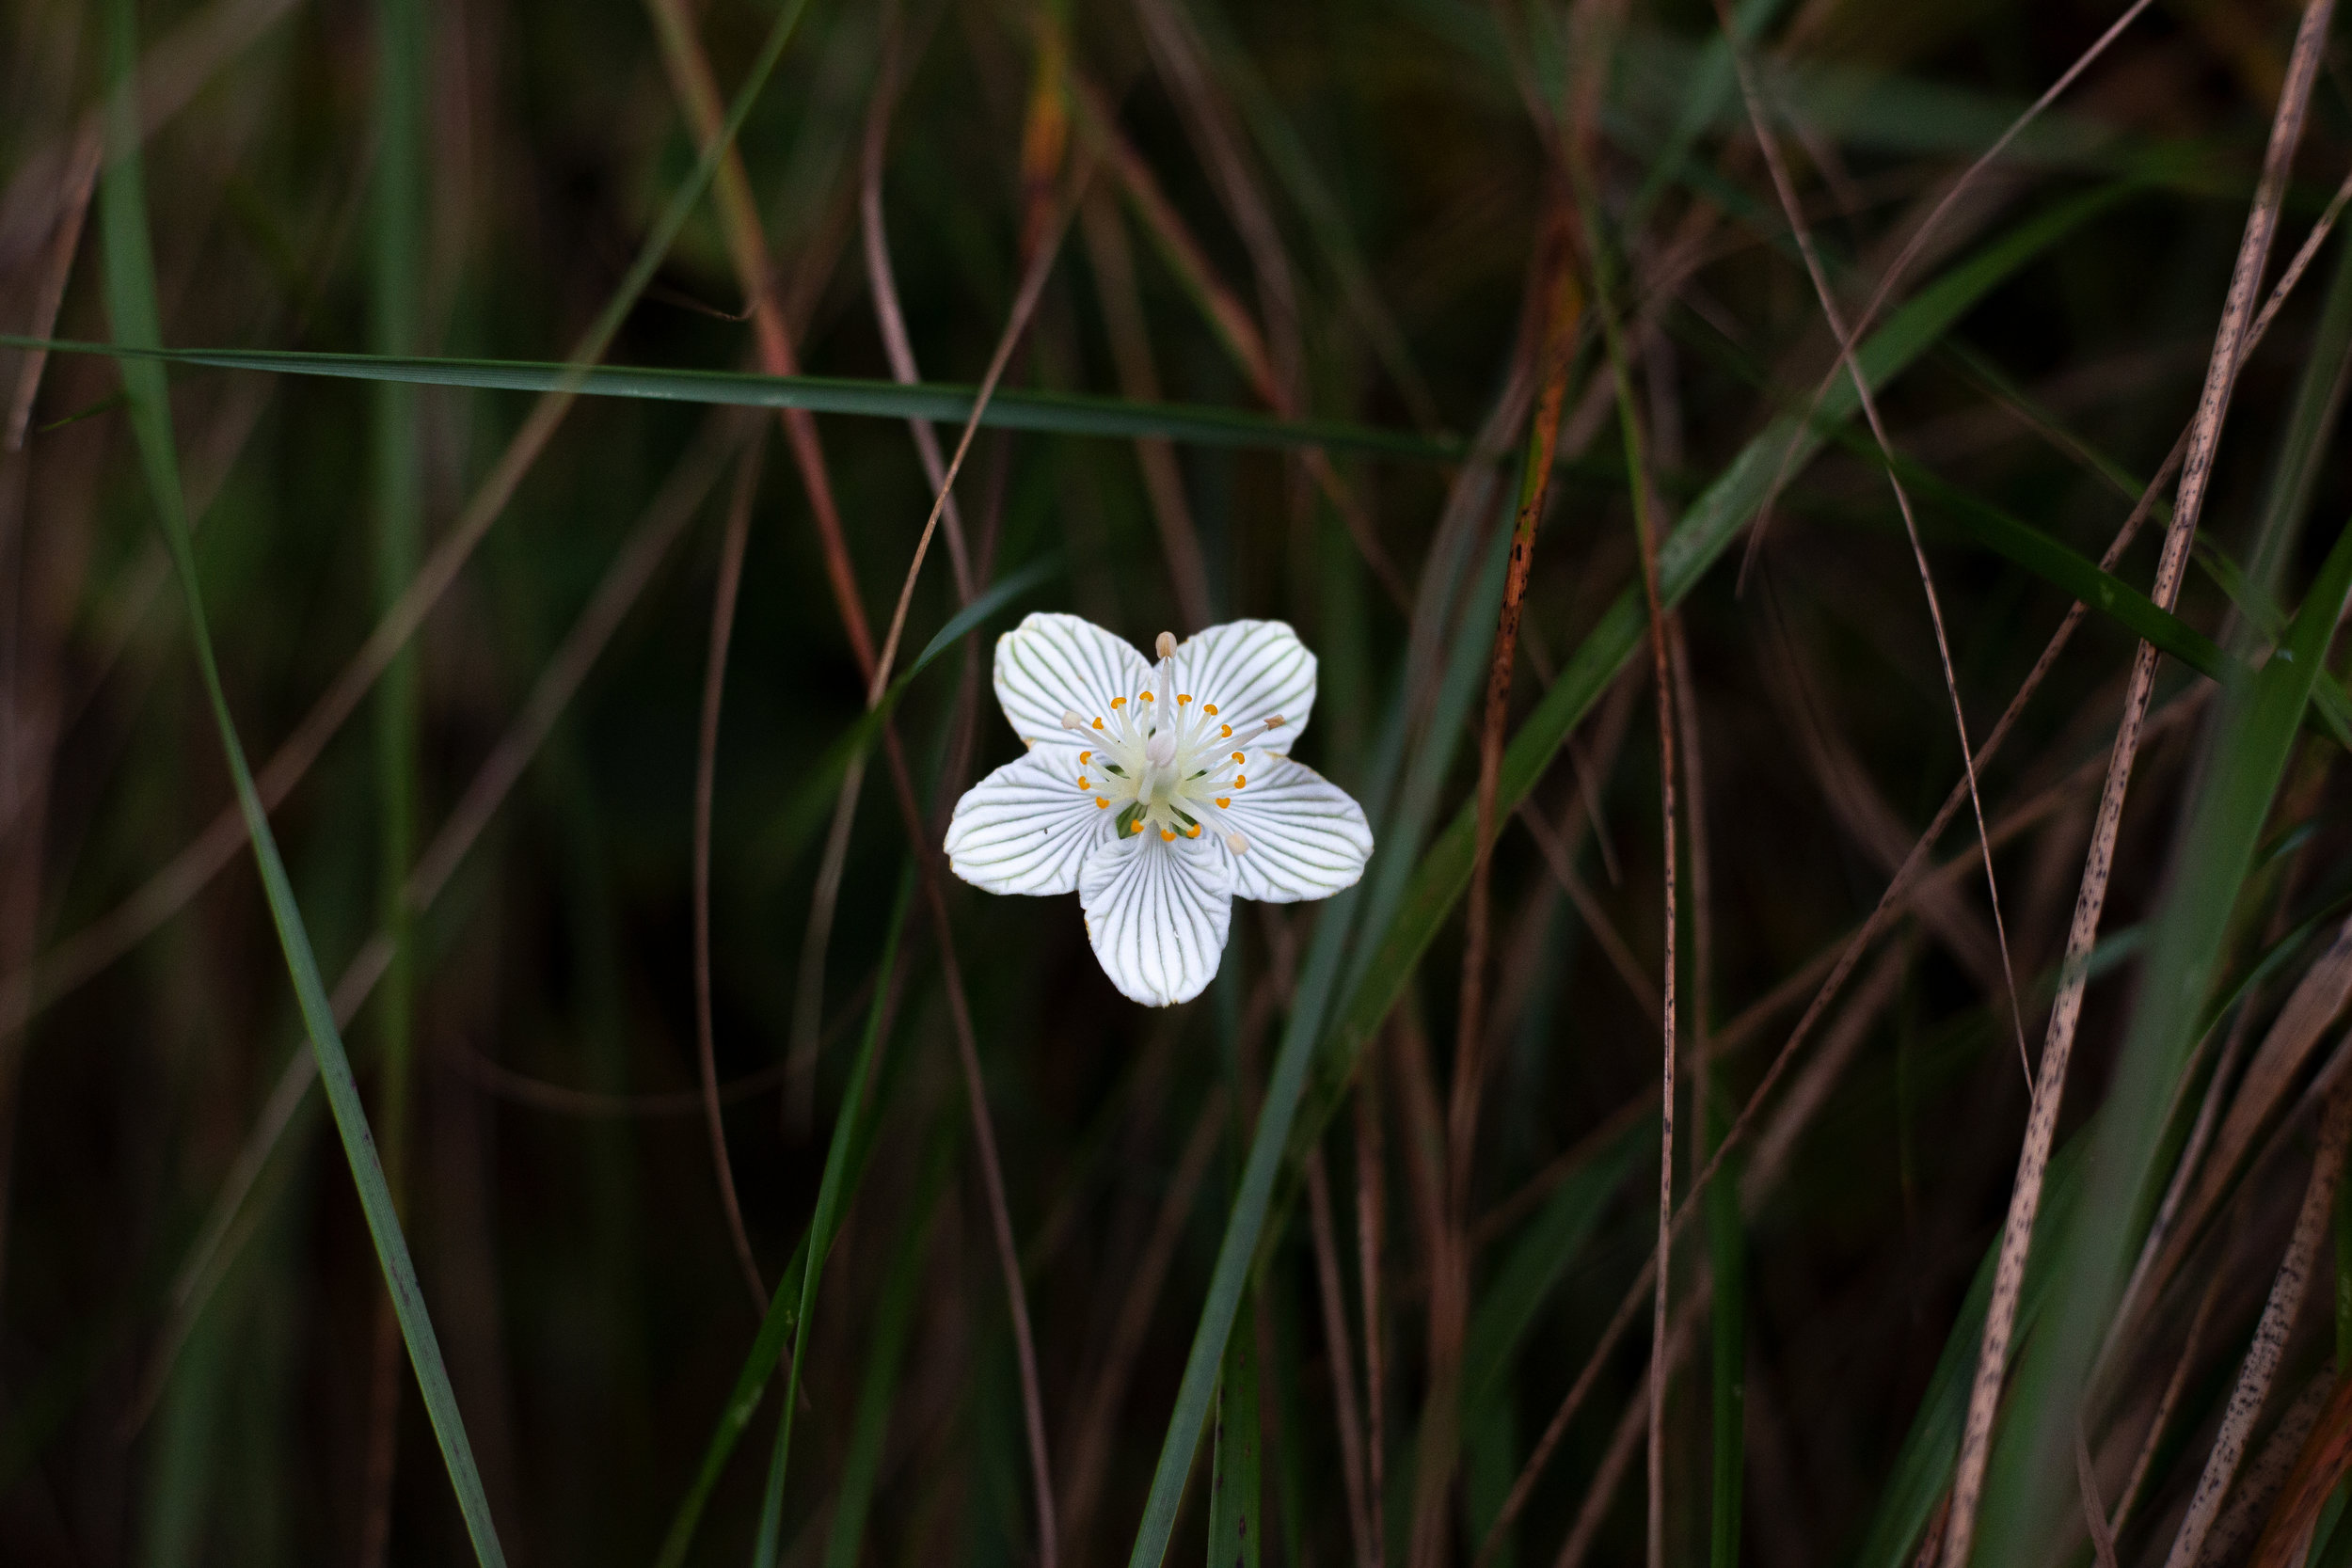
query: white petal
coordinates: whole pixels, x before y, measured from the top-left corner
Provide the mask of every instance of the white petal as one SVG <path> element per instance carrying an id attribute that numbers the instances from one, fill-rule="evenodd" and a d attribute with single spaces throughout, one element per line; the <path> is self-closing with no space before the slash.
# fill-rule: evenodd
<path id="1" fill-rule="evenodd" d="M 1234 866 L 1236 895 L 1267 901 L 1285 902 L 1327 897 L 1357 882 L 1373 849 L 1373 838 L 1361 808 L 1352 797 L 1302 764 L 1284 757 L 1252 771 L 1246 788 L 1228 797 L 1232 803 L 1208 827 L 1240 832 L 1247 844 L 1241 854 L 1227 852 Z"/>
<path id="2" fill-rule="evenodd" d="M 1225 850 L 1208 835 L 1165 841 L 1148 828 L 1142 832 L 1104 845 L 1089 857 L 1081 873 L 1080 891 L 1089 940 L 1105 974 L 1124 995 L 1146 1006 L 1167 1006 L 1197 997 L 1216 974 L 1231 925 L 1232 881 Z"/>
<path id="3" fill-rule="evenodd" d="M 1257 748 L 1283 754 L 1308 721 L 1316 693 L 1317 660 L 1285 622 L 1248 620 L 1210 627 L 1179 645 L 1174 661 L 1175 685 L 1198 703 L 1216 703 L 1221 719 L 1241 729 L 1279 714 L 1284 723 L 1256 743 Z"/>
<path id="4" fill-rule="evenodd" d="M 1097 806 L 1095 796 L 1076 788 L 1076 775 L 1062 770 L 1060 752 L 1051 749 L 1026 754 L 999 768 L 967 791 L 958 802 L 944 842 L 953 871 L 965 880 L 995 894 L 1063 895 L 1078 887 L 1080 866 L 1089 847 L 1111 840 L 1116 813 Z"/>
<path id="5" fill-rule="evenodd" d="M 1064 727 L 1064 714 L 1073 712 L 1087 720 L 1110 716 L 1113 698 L 1133 698 L 1149 685 L 1149 667 L 1138 651 L 1113 634 L 1079 617 L 1056 613 L 1033 613 L 998 640 L 994 662 L 994 686 L 999 701 L 1015 732 L 1029 745 L 1082 746 L 1084 741 Z"/>

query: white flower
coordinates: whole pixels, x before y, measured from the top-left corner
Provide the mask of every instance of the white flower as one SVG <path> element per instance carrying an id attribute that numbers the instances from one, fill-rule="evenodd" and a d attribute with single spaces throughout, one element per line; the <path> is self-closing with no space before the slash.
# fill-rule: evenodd
<path id="1" fill-rule="evenodd" d="M 1032 614 L 997 642 L 993 684 L 1007 717 L 1030 751 L 977 784 L 959 800 L 944 845 L 957 875 L 998 894 L 1080 894 L 1089 940 L 1107 975 L 1123 994 L 1147 1006 L 1168 1006 L 1196 997 L 1215 975 L 1228 934 L 1233 896 L 1281 902 L 1327 897 L 1357 881 L 1374 846 L 1363 812 L 1350 796 L 1286 754 L 1314 702 L 1317 661 L 1285 623 L 1248 620 L 1212 627 L 1180 644 L 1162 632 L 1154 665 L 1116 636 L 1074 615 Z"/>

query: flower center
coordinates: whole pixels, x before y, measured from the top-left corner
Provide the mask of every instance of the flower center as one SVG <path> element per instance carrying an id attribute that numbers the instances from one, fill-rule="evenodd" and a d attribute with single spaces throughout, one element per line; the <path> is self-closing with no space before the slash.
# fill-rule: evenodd
<path id="1" fill-rule="evenodd" d="M 1214 703 L 1190 692 L 1172 692 L 1174 638 L 1164 631 L 1157 641 L 1156 686 L 1113 698 L 1110 713 L 1088 716 L 1067 709 L 1062 723 L 1088 743 L 1079 753 L 1075 787 L 1093 797 L 1098 809 L 1116 813 L 1116 832 L 1122 837 L 1156 831 L 1163 840 L 1200 836 L 1204 827 L 1214 827 L 1235 854 L 1246 850 L 1247 841 L 1227 818 L 1232 796 L 1245 788 L 1254 743 L 1285 721 L 1280 714 L 1265 716 L 1239 726 Z"/>

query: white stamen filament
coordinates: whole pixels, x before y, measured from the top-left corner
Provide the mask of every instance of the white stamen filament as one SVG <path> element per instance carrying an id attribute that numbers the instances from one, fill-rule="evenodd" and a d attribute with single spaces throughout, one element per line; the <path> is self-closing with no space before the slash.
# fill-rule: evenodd
<path id="1" fill-rule="evenodd" d="M 1064 727 L 1086 735 L 1091 742 L 1078 787 L 1117 814 L 1126 836 L 1155 831 L 1166 836 L 1198 837 L 1208 823 L 1224 820 L 1233 793 L 1246 788 L 1253 743 L 1286 721 L 1279 713 L 1239 728 L 1220 717 L 1216 703 L 1175 690 L 1174 636 L 1163 632 L 1154 644 L 1161 657 L 1152 677 L 1156 687 L 1114 700 L 1109 715 L 1090 720 L 1070 709 L 1063 716 Z M 1239 832 L 1219 829 L 1228 848 L 1236 855 L 1246 850 L 1248 841 Z"/>

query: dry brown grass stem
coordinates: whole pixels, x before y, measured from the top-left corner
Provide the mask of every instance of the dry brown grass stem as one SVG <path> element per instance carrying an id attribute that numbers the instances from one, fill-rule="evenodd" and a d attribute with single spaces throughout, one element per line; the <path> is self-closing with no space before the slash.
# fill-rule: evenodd
<path id="1" fill-rule="evenodd" d="M 2197 1360 L 2202 1335 L 2214 1310 L 2228 1274 L 2217 1269 L 2208 1280 L 2192 1315 L 2178 1357 L 2155 1406 L 2123 1489 L 2109 1521 L 2109 1535 L 2120 1536 L 2128 1524 L 2153 1467 L 2155 1453 Z"/>
<path id="2" fill-rule="evenodd" d="M 1125 136 L 1098 88 L 1073 73 L 1071 92 L 1089 139 L 1098 146 L 1148 232 L 1197 302 L 1256 394 L 1281 418 L 1295 419 L 1302 413 L 1298 401 L 1285 383 L 1263 334 L 1227 284 L 1141 156 Z M 1379 540 L 1360 502 L 1321 448 L 1301 448 L 1301 461 L 1342 519 L 1369 569 L 1396 606 L 1409 614 L 1414 601 L 1410 589 Z"/>
<path id="3" fill-rule="evenodd" d="M 1386 1547 L 1384 1391 L 1385 1336 L 1380 1304 L 1386 1223 L 1384 1127 L 1378 1092 L 1379 1064 L 1376 1053 L 1368 1053 L 1359 1068 L 1356 1099 L 1357 1205 L 1359 1284 L 1366 1378 L 1367 1528 L 1372 1568 L 1382 1568 Z"/>
<path id="4" fill-rule="evenodd" d="M 712 416 L 639 520 L 575 624 L 542 672 L 511 727 L 490 752 L 404 883 L 403 896 L 412 916 L 428 911 L 515 784 L 662 560 L 689 524 L 745 431 L 741 420 L 723 412 Z M 161 1394 L 185 1337 L 251 1228 L 239 1226 L 250 1195 L 316 1079 L 316 1059 L 307 1049 L 293 1052 L 228 1173 L 167 1293 L 167 1322 L 124 1425 L 131 1432 L 142 1425 Z M 349 1025 L 389 965 L 394 947 L 389 930 L 379 929 L 359 948 L 338 979 L 330 997 L 338 1027 Z"/>
<path id="5" fill-rule="evenodd" d="M 2347 921 L 2291 992 L 2248 1065 L 2216 1138 L 2211 1161 L 2206 1163 L 2176 1226 L 2168 1227 L 2159 1259 L 2147 1276 L 2158 1282 L 2170 1278 L 2182 1264 L 2186 1246 L 2215 1212 L 2263 1128 L 2302 1077 L 2324 1036 L 2352 996 L 2352 921 Z"/>
<path id="6" fill-rule="evenodd" d="M 38 282 L 33 311 L 24 334 L 39 340 L 51 337 L 76 253 L 103 158 L 104 140 L 101 128 L 92 123 L 84 125 L 59 175 L 60 182 L 47 263 Z M 22 451 L 29 420 L 48 356 L 44 349 L 24 350 L 17 385 L 6 419 L 4 447 L 8 451 Z"/>
<path id="7" fill-rule="evenodd" d="M 1373 1568 L 1374 1555 L 1368 1507 L 1363 1430 L 1356 1400 L 1354 1357 L 1347 1327 L 1347 1307 L 1342 1283 L 1327 1165 L 1320 1144 L 1310 1156 L 1306 1175 L 1313 1254 L 1341 1450 L 1350 1535 L 1358 1568 Z"/>
<path id="8" fill-rule="evenodd" d="M 2127 1339 L 2128 1330 L 2137 1323 L 2141 1306 L 2141 1293 L 2152 1277 L 2154 1264 L 2170 1238 L 2192 1180 L 2199 1170 L 2218 1121 L 2220 1109 L 2229 1101 L 2232 1084 L 2250 1034 L 2253 1000 L 2250 996 L 2237 1009 L 2183 1147 L 2131 1274 L 2119 1299 L 2113 1323 L 2099 1363 L 2103 1368 Z M 2179 1093 L 2187 1090 L 2185 1075 Z"/>
<path id="9" fill-rule="evenodd" d="M 2250 1568 L 2292 1568 L 2304 1560 L 2304 1551 L 2328 1497 L 2352 1465 L 2352 1378 L 2340 1374 L 2304 1441 L 2249 1560 Z"/>
<path id="10" fill-rule="evenodd" d="M 1590 889 L 1576 873 L 1563 836 L 1546 820 L 1532 800 L 1523 800 L 1515 814 L 1534 841 L 1545 864 L 1577 910 L 1586 928 L 1644 1013 L 1654 1020 L 1662 1018 L 1662 1004 L 1658 986 L 1626 943 Z"/>
<path id="11" fill-rule="evenodd" d="M 1772 133 L 1751 65 L 1740 48 L 1727 0 L 1715 0 L 1715 8 L 1754 135 L 1804 261 L 1822 313 L 1837 343 L 1839 355 L 1885 464 L 1927 604 L 1942 675 L 1963 759 L 1965 783 L 1982 852 L 1995 941 L 2021 1064 L 2032 1078 L 2024 1035 L 2022 1008 L 2010 952 L 1975 760 L 1940 600 L 1909 494 L 1898 476 L 1896 453 L 1872 388 L 1857 359 L 1859 334 L 1847 326 L 1800 204 L 1787 162 Z"/>
<path id="12" fill-rule="evenodd" d="M 1122 221 L 1109 199 L 1099 196 L 1087 201 L 1079 217 L 1121 393 L 1134 401 L 1157 402 L 1162 394 Z M 1205 563 L 1172 443 L 1157 438 L 1137 438 L 1135 449 L 1179 610 L 1192 626 L 1205 626 L 1211 619 Z"/>
<path id="13" fill-rule="evenodd" d="M 2124 799 L 2153 681 L 2155 650 L 2144 641 L 2137 645 L 2067 943 L 2007 1218 L 1957 1465 L 1946 1560 L 1955 1568 L 1966 1568 L 2014 1322 L 2092 951 L 2107 889 Z M 2334 0 L 2309 0 L 2274 119 L 2260 183 L 2247 221 L 2182 467 L 2179 494 L 2164 542 L 2152 596 L 2164 609 L 2174 603 L 2244 349 Z"/>
<path id="14" fill-rule="evenodd" d="M 2096 1568 L 2120 1568 L 2113 1531 L 2109 1525 L 2086 1433 L 2079 1419 L 2075 1424 L 2074 1452 L 2078 1488 L 2085 1527 L 2091 1542 Z"/>
<path id="15" fill-rule="evenodd" d="M 1473 866 L 1466 907 L 1465 936 L 1451 1086 L 1445 1123 L 1442 1221 L 1433 1261 L 1429 1320 L 1430 1376 L 1416 1472 L 1409 1561 L 1416 1568 L 1435 1568 L 1442 1557 L 1452 1512 L 1447 1507 L 1458 1444 L 1460 1356 L 1469 1323 L 1470 1280 L 1468 1243 L 1470 1192 L 1486 1066 L 1486 993 L 1493 844 L 1498 831 L 1497 800 L 1523 600 L 1532 569 L 1534 545 L 1544 513 L 1583 300 L 1575 277 L 1576 256 L 1567 204 L 1556 196 L 1543 226 L 1534 308 L 1540 314 L 1537 395 L 1529 421 L 1502 594 L 1492 645 L 1480 739 Z"/>
<path id="16" fill-rule="evenodd" d="M 1630 1469 L 1636 1448 L 1649 1433 L 1654 1414 L 1645 1394 L 1629 1401 L 1613 1433 L 1576 1516 L 1553 1563 L 1553 1568 L 1580 1568 L 1590 1553 L 1616 1493 Z M 1711 1301 L 1711 1289 L 1703 1285 L 1677 1309 L 1672 1338 L 1668 1341 L 1664 1370 L 1668 1377 L 1686 1361 L 1706 1310 Z"/>
<path id="17" fill-rule="evenodd" d="M 884 51 L 881 72 L 868 112 L 862 141 L 859 193 L 862 246 L 867 284 L 879 331 L 894 380 L 904 386 L 920 383 L 920 372 L 904 319 L 890 252 L 882 199 L 882 180 L 889 132 L 903 76 L 895 3 L 886 9 Z M 951 494 L 944 511 L 943 531 L 960 599 L 968 602 L 977 589 L 960 507 Z M 944 463 L 932 422 L 919 418 L 906 421 L 928 480 L 935 493 L 946 490 Z"/>
<path id="18" fill-rule="evenodd" d="M 768 1295 L 745 1226 L 726 1145 L 715 1053 L 711 961 L 710 865 L 717 744 L 723 706 L 725 674 L 752 513 L 761 473 L 761 444 L 755 440 L 742 451 L 725 524 L 712 607 L 696 749 L 691 853 L 692 968 L 698 1070 L 714 1172 L 732 1244 L 757 1313 L 766 1316 Z"/>
<path id="19" fill-rule="evenodd" d="M 777 299 L 773 268 L 739 147 L 727 146 L 713 177 L 712 195 L 739 286 L 744 292 L 761 368 L 771 375 L 792 376 L 800 372 L 785 314 Z M 862 670 L 870 674 L 877 661 L 813 416 L 804 409 L 778 409 L 777 416 L 802 477 L 823 553 L 828 579 L 843 615 L 844 630 Z M 700 148 L 707 152 L 723 133 L 726 108 L 686 0 L 646 0 L 667 71 Z"/>
<path id="20" fill-rule="evenodd" d="M 1113 1452 L 1117 1418 L 1180 1241 L 1225 1126 L 1228 1109 L 1222 1087 L 1212 1088 L 1179 1157 L 1150 1235 L 1128 1277 L 1103 1361 L 1073 1422 L 1067 1453 L 1061 1537 L 1074 1559 L 1084 1560 Z"/>
<path id="21" fill-rule="evenodd" d="M 2313 1261 L 2326 1230 L 2352 1126 L 2352 1094 L 2339 1088 L 2328 1109 L 2317 1152 L 2290 1241 L 2203 1468 L 2167 1560 L 2167 1568 L 2194 1568 L 2231 1484 L 2268 1391 L 2309 1280 Z"/>
<path id="22" fill-rule="evenodd" d="M 2136 0 L 1955 180 L 1915 230 L 1881 278 L 1854 324 L 1854 339 L 1857 342 L 1878 323 L 1879 316 L 1961 198 L 1997 162 L 2019 135 L 2072 87 L 2149 7 L 2153 0 Z M 1787 453 L 1783 467 L 1770 490 L 1747 542 L 1740 576 L 1743 581 L 1763 542 L 1775 497 L 1787 477 Z M 1842 367 L 1834 364 L 1821 379 L 1808 402 L 1806 420 L 1808 426 Z M 1724 35 L 1736 59 L 1739 46 L 1728 25 Z"/>

